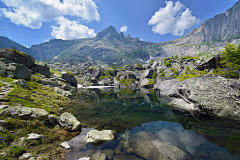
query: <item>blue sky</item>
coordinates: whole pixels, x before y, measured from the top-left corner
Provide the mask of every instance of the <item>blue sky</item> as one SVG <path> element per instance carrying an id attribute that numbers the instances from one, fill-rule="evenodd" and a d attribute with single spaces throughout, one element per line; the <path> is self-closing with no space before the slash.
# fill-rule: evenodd
<path id="1" fill-rule="evenodd" d="M 238 0 L 176 0 L 169 1 L 161 0 L 76 0 L 0 0 L 0 36 L 5 36 L 18 43 L 30 47 L 34 44 L 39 44 L 49 40 L 50 39 L 76 39 L 92 37 L 96 36 L 97 33 L 105 29 L 109 26 L 114 26 L 118 32 L 123 31 L 124 35 L 130 34 L 132 38 L 138 37 L 144 41 L 155 42 L 162 42 L 176 39 L 185 35 L 193 29 L 199 27 L 201 23 L 217 14 L 223 13 L 229 8 L 233 6 Z"/>

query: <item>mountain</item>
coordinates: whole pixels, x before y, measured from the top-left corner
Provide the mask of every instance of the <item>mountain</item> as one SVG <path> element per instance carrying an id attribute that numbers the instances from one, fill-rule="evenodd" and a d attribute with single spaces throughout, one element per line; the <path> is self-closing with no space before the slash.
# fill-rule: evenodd
<path id="1" fill-rule="evenodd" d="M 29 53 L 29 49 L 28 48 L 17 43 L 11 40 L 6 37 L 2 36 L 0 36 L 0 48 L 4 48 L 7 47 L 11 48 L 16 47 L 16 49 L 26 53 Z"/>
<path id="2" fill-rule="evenodd" d="M 118 33 L 114 27 L 110 26 L 104 30 L 98 33 L 96 37 L 92 38 L 88 38 L 71 40 L 54 39 L 41 44 L 35 45 L 28 49 L 4 37 L 0 37 L 0 47 L 11 47 L 15 46 L 17 49 L 28 53 L 38 60 L 54 58 L 62 58 L 74 61 L 82 62 L 87 61 L 96 60 L 104 62 L 110 65 L 114 64 L 117 65 L 121 65 L 139 63 L 143 63 L 152 59 L 157 59 L 163 57 L 174 56 L 176 55 L 181 56 L 186 55 L 197 56 L 201 56 L 205 59 L 216 54 L 222 53 L 224 47 L 228 41 L 232 43 L 240 43 L 240 0 L 235 5 L 226 11 L 226 13 L 219 14 L 207 20 L 201 24 L 201 26 L 193 30 L 185 36 L 175 40 L 166 42 L 157 43 L 153 43 L 141 41 L 137 38 L 133 38 L 129 35 L 125 36 L 122 32 Z"/>

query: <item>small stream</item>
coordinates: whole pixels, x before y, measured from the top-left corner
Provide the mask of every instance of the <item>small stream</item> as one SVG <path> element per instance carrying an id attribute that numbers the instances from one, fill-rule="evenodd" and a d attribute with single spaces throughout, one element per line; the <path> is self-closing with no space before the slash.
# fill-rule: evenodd
<path id="1" fill-rule="evenodd" d="M 68 160 L 77 160 L 82 157 L 90 157 L 99 150 L 113 153 L 111 157 L 119 155 L 131 156 L 133 160 L 134 158 L 144 159 L 131 152 L 131 151 L 126 144 L 133 135 L 139 132 L 150 132 L 163 140 L 168 142 L 177 147 L 187 154 L 191 159 L 202 160 L 240 160 L 240 121 L 208 116 L 194 112 L 190 112 L 167 106 L 161 103 L 160 99 L 156 95 L 154 91 L 150 90 L 131 91 L 127 90 L 117 92 L 112 88 L 106 88 L 102 89 L 85 89 L 79 90 L 78 94 L 66 108 L 64 111 L 71 112 L 82 124 L 81 134 L 67 142 L 73 147 L 71 152 L 66 153 Z M 101 130 L 110 129 L 116 131 L 116 137 L 114 140 L 106 142 L 98 146 L 94 146 L 90 144 L 86 144 L 85 139 L 87 132 L 94 129 Z"/>

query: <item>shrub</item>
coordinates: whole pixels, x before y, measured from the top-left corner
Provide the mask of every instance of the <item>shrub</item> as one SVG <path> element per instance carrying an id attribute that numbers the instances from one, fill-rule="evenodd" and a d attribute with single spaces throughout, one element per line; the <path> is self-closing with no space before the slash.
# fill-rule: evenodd
<path id="1" fill-rule="evenodd" d="M 153 74 L 153 79 L 156 79 L 157 76 L 155 70 Z"/>
<path id="2" fill-rule="evenodd" d="M 159 77 L 165 77 L 165 74 L 162 68 L 160 75 L 159 73 Z"/>
<path id="3" fill-rule="evenodd" d="M 190 59 L 194 59 L 198 60 L 200 58 L 193 56 L 183 56 L 182 55 L 181 60 Z"/>
<path id="4" fill-rule="evenodd" d="M 166 67 L 170 67 L 171 65 L 171 60 L 165 61 L 167 60 L 164 60 L 164 64 Z"/>

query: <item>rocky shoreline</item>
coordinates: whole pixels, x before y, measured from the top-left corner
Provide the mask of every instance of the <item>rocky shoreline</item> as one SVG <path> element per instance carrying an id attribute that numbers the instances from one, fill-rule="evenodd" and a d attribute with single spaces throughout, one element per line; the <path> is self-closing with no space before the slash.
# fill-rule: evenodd
<path id="1" fill-rule="evenodd" d="M 239 79 L 232 79 L 213 74 L 216 68 L 221 67 L 220 63 L 221 59 L 219 55 L 206 60 L 200 59 L 195 57 L 187 56 L 180 58 L 174 57 L 156 60 L 143 65 L 137 64 L 132 66 L 128 65 L 121 67 L 109 66 L 95 61 L 86 63 L 78 64 L 61 63 L 54 59 L 43 62 L 36 62 L 33 57 L 25 53 L 7 48 L 0 49 L 1 98 L 0 113 L 1 121 L 0 125 L 2 133 L 1 137 L 7 137 L 8 141 L 4 141 L 1 151 L 1 156 L 12 156 L 15 160 L 18 156 L 21 159 L 42 159 L 46 158 L 53 159 L 65 159 L 63 152 L 72 148 L 66 141 L 80 133 L 81 129 L 81 123 L 71 113 L 65 112 L 61 112 L 63 106 L 76 94 L 78 84 L 84 87 L 90 86 L 95 87 L 114 87 L 115 92 L 126 91 L 134 91 L 142 88 L 153 89 L 157 92 L 157 99 L 163 104 L 190 111 L 198 112 L 213 116 L 222 117 L 239 120 L 240 115 L 239 104 L 240 88 L 238 87 L 240 82 Z M 92 130 L 86 136 L 86 143 L 98 145 L 115 138 L 115 134 L 112 130 L 96 131 Z M 152 154 L 165 158 L 170 156 L 174 159 L 189 159 L 180 149 L 175 148 L 176 154 L 172 151 L 166 152 L 152 150 Z M 128 151 L 132 146 L 132 152 L 145 159 L 150 156 L 149 152 L 144 153 L 144 147 L 138 144 L 138 140 L 128 141 Z M 111 154 L 103 152 L 98 152 L 93 155 L 92 159 L 112 159 Z M 154 137 L 146 132 L 140 132 L 134 136 L 147 142 L 149 137 Z M 158 141 L 163 147 L 170 148 L 175 147 L 155 137 L 154 141 Z M 39 148 L 44 147 L 54 147 L 51 151 L 44 151 Z M 114 159 L 125 159 L 128 157 L 114 156 Z M 53 96 L 52 101 L 44 99 L 50 95 Z M 29 132 L 23 129 L 30 127 Z M 35 150 L 40 150 L 36 153 L 32 154 Z M 35 95 L 39 99 L 34 99 Z M 135 148 L 139 146 L 139 151 Z M 57 149 L 57 153 L 52 151 Z M 151 143 L 147 145 L 156 145 Z M 88 156 L 84 159 L 90 159 Z"/>

